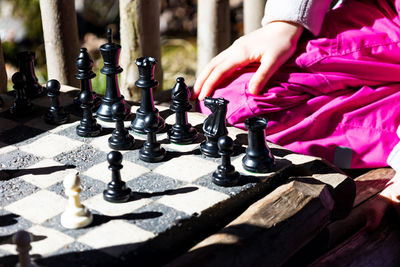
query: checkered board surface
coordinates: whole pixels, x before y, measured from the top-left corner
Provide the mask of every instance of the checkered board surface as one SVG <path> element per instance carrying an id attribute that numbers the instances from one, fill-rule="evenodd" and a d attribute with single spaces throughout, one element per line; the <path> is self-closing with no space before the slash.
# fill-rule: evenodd
<path id="1" fill-rule="evenodd" d="M 222 220 L 230 210 L 237 208 L 237 201 L 251 198 L 251 194 L 259 193 L 258 187 L 277 176 L 283 170 L 292 164 L 301 164 L 317 159 L 312 157 L 296 154 L 269 143 L 273 151 L 285 151 L 280 155 L 276 155 L 277 168 L 266 174 L 256 174 L 245 171 L 240 163 L 245 152 L 247 137 L 246 132 L 236 128 L 228 127 L 229 134 L 238 146 L 232 160 L 233 165 L 243 176 L 244 182 L 239 186 L 228 188 L 218 187 L 211 182 L 211 176 L 221 160 L 203 157 L 199 150 L 199 144 L 204 138 L 201 133 L 199 138 L 194 144 L 186 145 L 169 144 L 166 133 L 157 134 L 157 138 L 167 151 L 167 158 L 161 163 L 146 163 L 138 159 L 138 152 L 146 136 L 133 134 L 135 141 L 134 150 L 122 151 L 123 157 L 121 177 L 132 190 L 132 200 L 126 203 L 115 204 L 104 201 L 102 193 L 111 177 L 106 158 L 107 153 L 111 151 L 107 141 L 114 127 L 114 123 L 106 123 L 98 120 L 104 130 L 101 136 L 93 138 L 84 138 L 76 135 L 75 129 L 79 122 L 78 115 L 71 115 L 71 122 L 57 127 L 45 124 L 41 117 L 48 105 L 48 98 L 35 99 L 36 114 L 16 121 L 10 118 L 6 110 L 12 103 L 13 97 L 2 95 L 5 104 L 0 115 L 0 184 L 0 264 L 2 260 L 16 261 L 16 251 L 10 237 L 17 231 L 22 229 L 31 233 L 33 241 L 30 253 L 44 266 L 53 266 L 54 262 L 45 260 L 54 258 L 59 266 L 68 261 L 76 266 L 90 258 L 99 267 L 102 263 L 121 262 L 150 243 L 155 247 L 149 246 L 154 259 L 158 249 L 165 251 L 193 236 L 193 231 L 211 226 Z M 82 229 L 72 230 L 63 228 L 60 224 L 60 216 L 66 206 L 67 201 L 62 182 L 67 173 L 80 171 L 82 192 L 80 196 L 81 202 L 94 214 L 94 220 L 91 225 Z M 200 131 L 205 117 L 197 113 L 188 113 L 188 121 Z M 167 107 L 158 107 L 167 124 L 173 125 L 175 117 Z M 61 96 L 61 104 L 73 113 L 72 98 L 65 94 Z M 129 127 L 131 120 L 125 120 L 126 126 Z M 132 106 L 132 112 L 136 112 L 137 106 Z M 71 255 L 66 258 L 56 258 L 63 255 Z M 87 257 L 89 254 L 102 257 Z M 159 244 L 153 240 L 161 240 Z M 85 266 L 91 266 L 89 261 Z"/>

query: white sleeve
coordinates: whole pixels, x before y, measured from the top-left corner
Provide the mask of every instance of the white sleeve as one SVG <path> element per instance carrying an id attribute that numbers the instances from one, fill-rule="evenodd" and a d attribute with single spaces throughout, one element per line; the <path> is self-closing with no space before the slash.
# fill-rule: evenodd
<path id="1" fill-rule="evenodd" d="M 262 24 L 263 26 L 270 22 L 275 21 L 288 21 L 297 23 L 301 25 L 307 29 L 315 35 L 318 35 L 321 29 L 324 18 L 326 13 L 330 8 L 330 4 L 332 0 L 267 0 L 265 8 L 264 16 L 262 20 Z"/>
<path id="2" fill-rule="evenodd" d="M 400 142 L 395 145 L 388 157 L 387 161 L 388 165 L 392 167 L 396 172 L 396 173 L 400 173 Z M 397 134 L 400 138 L 400 125 L 397 129 Z"/>

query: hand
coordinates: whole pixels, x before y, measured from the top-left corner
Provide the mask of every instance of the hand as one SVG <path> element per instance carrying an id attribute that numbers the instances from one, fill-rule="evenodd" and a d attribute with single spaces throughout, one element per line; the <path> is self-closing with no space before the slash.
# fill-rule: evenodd
<path id="1" fill-rule="evenodd" d="M 212 59 L 201 72 L 194 86 L 194 92 L 193 99 L 197 98 L 201 101 L 212 93 L 218 83 L 231 74 L 237 69 L 254 62 L 259 62 L 260 66 L 249 82 L 249 92 L 256 95 L 261 91 L 269 79 L 283 63 L 287 61 L 295 52 L 298 40 L 303 30 L 301 25 L 289 22 L 280 21 L 272 22 L 257 30 L 236 40 L 231 46 Z"/>
<path id="2" fill-rule="evenodd" d="M 400 215 L 400 174 L 396 174 L 388 183 L 385 188 L 378 196 L 368 208 L 366 213 L 367 221 L 366 226 L 367 230 L 372 230 L 376 229 L 379 225 L 383 216 L 390 206 L 392 205 L 398 214 Z"/>

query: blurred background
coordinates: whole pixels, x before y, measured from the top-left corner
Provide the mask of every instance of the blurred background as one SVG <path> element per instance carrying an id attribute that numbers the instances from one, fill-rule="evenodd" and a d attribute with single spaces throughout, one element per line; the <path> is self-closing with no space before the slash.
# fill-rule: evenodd
<path id="1" fill-rule="evenodd" d="M 196 43 L 197 19 L 197 0 L 161 0 L 160 26 L 162 49 L 162 66 L 164 74 L 163 90 L 173 88 L 176 77 L 183 76 L 189 86 L 195 82 L 197 48 Z M 13 89 L 10 80 L 13 73 L 17 71 L 16 66 L 16 53 L 23 51 L 34 51 L 36 55 L 35 65 L 36 75 L 41 83 L 45 83 L 47 79 L 47 74 L 40 13 L 39 0 L 0 0 L 0 36 L 5 60 L 8 79 L 8 90 Z M 111 27 L 115 32 L 119 32 L 119 5 L 118 0 L 75 0 L 79 34 L 81 45 L 87 48 L 95 63 L 93 71 L 98 75 L 91 82 L 98 93 L 104 93 L 105 87 L 105 76 L 98 71 L 103 65 L 99 50 L 100 45 L 106 43 L 106 28 Z M 232 41 L 243 34 L 243 0 L 230 0 L 230 14 L 232 29 Z M 114 41 L 118 43 L 119 39 L 118 33 Z"/>

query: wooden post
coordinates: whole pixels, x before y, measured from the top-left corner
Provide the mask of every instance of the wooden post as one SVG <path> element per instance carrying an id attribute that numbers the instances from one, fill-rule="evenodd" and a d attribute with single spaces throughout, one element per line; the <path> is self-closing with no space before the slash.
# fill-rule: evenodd
<path id="1" fill-rule="evenodd" d="M 266 0 L 244 0 L 243 6 L 244 26 L 244 33 L 247 34 L 261 27 L 261 21 L 263 17 Z"/>
<path id="2" fill-rule="evenodd" d="M 0 93 L 4 93 L 7 92 L 7 76 L 5 66 L 4 58 L 1 43 L 1 39 L 0 42 Z"/>
<path id="3" fill-rule="evenodd" d="M 198 1 L 198 22 L 197 43 L 198 47 L 197 60 L 197 72 L 199 73 L 212 58 L 231 44 L 230 11 L 229 0 L 209 0 L 205 1 Z"/>
<path id="4" fill-rule="evenodd" d="M 141 92 L 135 88 L 134 84 L 138 78 L 138 70 L 135 63 L 135 59 L 142 56 L 150 56 L 157 59 L 157 63 L 155 71 L 155 78 L 160 83 L 156 90 L 162 90 L 163 76 L 161 58 L 161 49 L 159 21 L 160 13 L 160 1 L 156 0 L 120 0 L 120 24 L 121 46 L 120 65 L 124 70 L 121 74 L 120 86 L 121 92 L 127 100 L 139 100 Z"/>
<path id="5" fill-rule="evenodd" d="M 77 71 L 75 64 L 79 51 L 79 41 L 77 25 L 77 21 L 74 1 L 66 0 L 60 0 L 56 1 L 52 0 L 40 0 L 40 5 L 46 55 L 46 61 L 48 73 L 48 79 L 57 79 L 60 83 L 78 87 L 80 82 L 73 77 Z"/>

